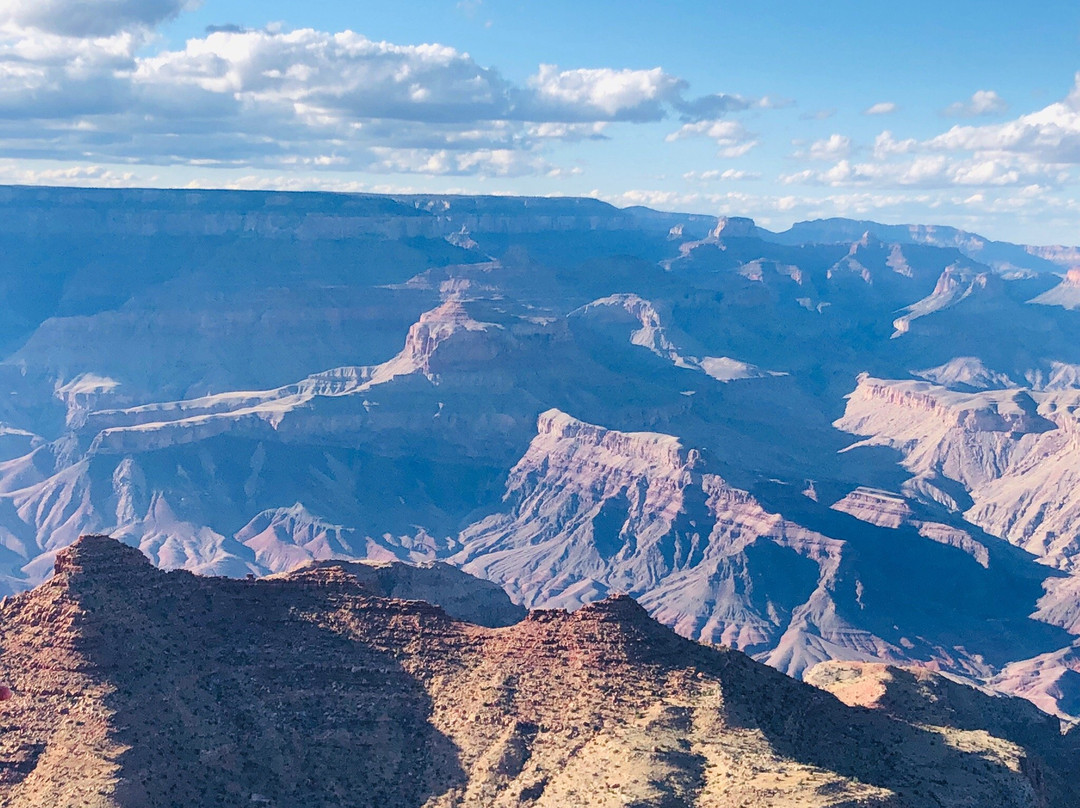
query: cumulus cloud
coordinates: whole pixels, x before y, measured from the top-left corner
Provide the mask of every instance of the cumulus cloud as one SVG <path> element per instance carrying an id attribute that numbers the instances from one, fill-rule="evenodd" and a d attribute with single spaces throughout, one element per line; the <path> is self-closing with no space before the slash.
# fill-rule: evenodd
<path id="1" fill-rule="evenodd" d="M 943 154 L 921 154 L 910 159 L 898 162 L 855 162 L 845 159 L 824 170 L 807 169 L 799 172 L 781 175 L 783 184 L 802 184 L 841 187 L 857 185 L 877 186 L 921 187 L 930 189 L 963 186 L 1016 186 L 1039 182 L 1056 182 L 1055 170 L 1042 165 L 1022 161 L 981 156 L 963 159 L 953 159 Z"/>
<path id="2" fill-rule="evenodd" d="M 869 115 L 884 115 L 893 113 L 897 111 L 898 105 L 893 102 L 880 102 L 874 104 L 865 110 L 864 109 L 864 114 Z"/>
<path id="3" fill-rule="evenodd" d="M 508 149 L 485 149 L 473 151 L 432 150 L 416 149 L 390 149 L 377 147 L 372 150 L 377 159 L 366 169 L 374 173 L 413 173 L 437 176 L 456 176 L 515 177 L 540 174 L 558 177 L 563 171 L 540 158 L 530 154 Z"/>
<path id="4" fill-rule="evenodd" d="M 1008 109 L 1008 104 L 993 90 L 980 90 L 975 92 L 969 100 L 953 103 L 944 110 L 944 114 L 955 117 L 973 117 L 994 115 L 1002 113 Z"/>
<path id="5" fill-rule="evenodd" d="M 894 155 L 907 154 L 918 148 L 919 144 L 917 140 L 912 138 L 897 140 L 891 131 L 886 130 L 879 134 L 875 140 L 873 153 L 876 160 L 884 160 Z"/>
<path id="6" fill-rule="evenodd" d="M 525 131 L 529 137 L 541 140 L 549 139 L 574 142 L 584 140 L 604 140 L 611 139 L 604 133 L 610 122 L 581 123 L 541 122 L 526 125 Z"/>
<path id="7" fill-rule="evenodd" d="M 374 41 L 351 31 L 332 33 L 314 30 L 247 30 L 234 25 L 212 27 L 180 48 L 141 56 L 150 27 L 190 6 L 193 0 L 87 0 L 86 6 L 102 12 L 93 26 L 73 11 L 62 23 L 62 0 L 19 0 L 5 7 L 8 23 L 0 28 L 0 145 L 10 156 L 129 163 L 272 167 L 281 166 L 504 176 L 530 172 L 554 176 L 560 172 L 540 156 L 550 142 L 605 139 L 609 124 L 658 122 L 673 117 L 708 129 L 725 123 L 717 118 L 759 103 L 732 95 L 687 96 L 687 82 L 660 69 L 566 69 L 543 64 L 525 84 L 517 84 L 454 48 L 437 44 L 405 45 Z M 725 156 L 741 154 L 755 145 L 739 126 L 713 135 Z"/>
<path id="8" fill-rule="evenodd" d="M 6 184 L 110 187 L 128 187 L 137 182 L 150 183 L 155 177 L 143 177 L 133 172 L 95 165 L 76 165 L 45 169 L 35 168 L 28 168 L 15 161 L 3 160 L 0 164 L 0 181 Z"/>
<path id="9" fill-rule="evenodd" d="M 780 176 L 781 183 L 840 187 L 852 186 L 940 188 L 1059 188 L 1075 183 L 1080 159 L 1080 73 L 1072 92 L 1062 101 L 1002 123 L 956 125 L 941 134 L 924 140 L 897 137 L 889 130 L 881 132 L 875 140 L 871 159 L 853 162 L 836 141 L 835 155 L 829 155 L 831 139 L 817 143 L 797 156 L 807 157 L 818 155 L 836 162 L 826 169 L 807 168 Z M 1004 109 L 997 94 L 985 90 L 963 104 L 962 114 L 973 115 Z"/>
<path id="10" fill-rule="evenodd" d="M 254 31 L 213 33 L 204 38 L 189 40 L 184 50 L 167 52 L 142 60 L 130 78 L 134 87 L 154 93 L 164 91 L 182 94 L 185 109 L 197 109 L 199 99 L 228 98 L 235 101 L 234 112 L 272 112 L 319 129 L 373 118 L 453 124 L 514 117 L 514 89 L 493 71 L 481 67 L 467 55 L 440 45 L 401 46 L 373 41 L 352 32 L 333 34 L 304 29 L 290 32 Z"/>
<path id="11" fill-rule="evenodd" d="M 807 148 L 796 152 L 795 156 L 799 158 L 805 158 L 817 161 L 826 161 L 847 157 L 852 149 L 852 141 L 850 137 L 835 133 L 826 138 L 815 141 Z"/>
<path id="12" fill-rule="evenodd" d="M 196 7 L 201 0 L 5 0 L 0 7 L 0 23 L 8 23 L 20 28 L 69 37 L 108 37 L 134 29 L 151 29 L 189 9 Z"/>
<path id="13" fill-rule="evenodd" d="M 928 148 L 950 151 L 996 152 L 1023 155 L 1048 163 L 1080 165 L 1080 74 L 1077 74 L 1075 87 L 1066 99 L 1035 112 L 1004 123 L 978 126 L 956 126 L 927 142 Z"/>
<path id="14" fill-rule="evenodd" d="M 724 120 L 705 120 L 686 124 L 666 137 L 668 143 L 688 138 L 703 137 L 714 140 L 719 148 L 719 156 L 727 158 L 741 157 L 756 147 L 758 143 L 754 134 L 750 132 L 739 122 Z"/>
<path id="15" fill-rule="evenodd" d="M 687 83 L 657 68 L 646 70 L 585 69 L 561 70 L 553 65 L 541 65 L 538 73 L 528 81 L 533 94 L 523 98 L 524 106 L 518 113 L 527 117 L 565 120 L 606 120 L 655 121 L 664 119 L 668 105 L 681 103 L 681 95 Z"/>

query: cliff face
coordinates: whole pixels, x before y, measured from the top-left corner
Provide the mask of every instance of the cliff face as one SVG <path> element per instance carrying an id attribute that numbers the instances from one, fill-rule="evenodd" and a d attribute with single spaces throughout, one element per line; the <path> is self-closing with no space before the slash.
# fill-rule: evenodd
<path id="1" fill-rule="evenodd" d="M 793 610 L 812 594 L 824 569 L 835 569 L 841 544 L 801 528 L 765 511 L 753 497 L 728 485 L 721 477 L 710 472 L 698 449 L 687 448 L 674 436 L 652 433 L 623 433 L 582 422 L 554 409 L 539 416 L 536 438 L 508 477 L 505 499 L 510 508 L 473 526 L 462 534 L 463 551 L 454 559 L 468 571 L 500 582 L 514 597 L 527 604 L 572 608 L 613 591 L 631 591 L 683 634 L 707 642 L 722 642 L 751 651 L 771 647 L 786 629 Z M 751 580 L 759 573 L 752 558 L 761 553 L 793 568 L 790 580 L 756 596 Z"/>
<path id="2" fill-rule="evenodd" d="M 919 503 L 872 489 L 857 489 L 836 503 L 824 518 L 807 509 L 798 520 L 786 518 L 714 472 L 709 458 L 669 434 L 620 432 L 585 423 L 553 409 L 539 416 L 536 437 L 509 475 L 502 507 L 460 534 L 463 548 L 451 561 L 476 575 L 501 583 L 514 599 L 532 607 L 573 608 L 619 590 L 633 594 L 658 619 L 693 640 L 731 645 L 794 676 L 825 659 L 932 660 L 953 673 L 979 677 L 993 675 L 1001 663 L 1023 654 L 1022 646 L 1040 654 L 1070 636 L 1029 619 L 1040 593 L 1041 568 L 999 548 L 1000 543 L 932 519 Z M 1012 640 L 986 643 L 978 632 L 989 614 Z M 808 497 L 783 490 L 777 502 L 793 514 Z M 897 624 L 895 614 L 907 614 L 907 627 Z"/>
<path id="3" fill-rule="evenodd" d="M 911 494 L 935 499 L 964 514 L 970 522 L 1027 550 L 1062 569 L 1072 570 L 1078 548 L 1075 526 L 1080 520 L 1080 475 L 1075 460 L 1080 444 L 1080 426 L 1075 415 L 1080 401 L 1076 390 L 1043 390 L 1015 389 L 958 392 L 922 382 L 886 381 L 863 377 L 849 398 L 846 412 L 836 426 L 865 438 L 858 446 L 885 445 L 899 449 L 912 478 L 904 484 Z"/>
<path id="4" fill-rule="evenodd" d="M 103 537 L 88 537 L 59 554 L 53 580 L 0 605 L 0 680 L 11 685 L 15 698 L 0 705 L 0 801 L 11 808 L 50 805 L 66 808 L 161 806 L 547 806 L 622 805 L 773 806 L 1072 805 L 1077 797 L 1055 767 L 1074 754 L 1069 739 L 1047 732 L 1021 741 L 997 729 L 955 737 L 945 730 L 917 726 L 902 713 L 855 709 L 733 652 L 693 644 L 663 628 L 627 597 L 610 598 L 575 612 L 535 612 L 511 628 L 489 629 L 455 621 L 437 606 L 378 597 L 346 567 L 321 566 L 291 577 L 259 581 L 211 579 L 155 570 L 140 553 Z"/>
<path id="5" fill-rule="evenodd" d="M 465 231 L 515 234 L 586 229 L 621 230 L 640 226 L 641 221 L 597 200 L 575 200 L 576 205 L 543 204 L 544 200 L 504 197 L 448 199 L 444 197 L 313 194 L 300 195 L 273 192 L 163 191 L 148 189 L 87 189 L 78 191 L 11 187 L 0 189 L 0 208 L 3 212 L 1 232 L 29 233 L 44 237 L 62 235 L 218 236 L 238 235 L 311 241 L 374 235 L 397 238 L 441 237 Z"/>

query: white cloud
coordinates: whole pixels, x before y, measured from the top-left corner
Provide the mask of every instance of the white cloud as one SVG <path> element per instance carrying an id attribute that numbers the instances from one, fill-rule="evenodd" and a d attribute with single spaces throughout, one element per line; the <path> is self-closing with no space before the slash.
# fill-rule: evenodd
<path id="1" fill-rule="evenodd" d="M 485 149 L 468 152 L 464 151 L 413 149 L 393 149 L 378 147 L 371 149 L 377 159 L 366 168 L 373 173 L 411 173 L 440 176 L 516 177 L 540 174 L 557 177 L 568 173 L 532 154 L 508 149 Z"/>
<path id="2" fill-rule="evenodd" d="M 608 139 L 604 132 L 609 127 L 609 122 L 604 122 L 577 124 L 558 122 L 541 122 L 527 125 L 525 130 L 529 137 L 540 139 L 551 139 L 567 141 L 594 140 L 601 140 Z"/>
<path id="3" fill-rule="evenodd" d="M 808 149 L 796 153 L 796 157 L 803 157 L 818 161 L 827 160 L 833 160 L 847 157 L 852 149 L 852 141 L 850 137 L 834 133 L 830 137 L 813 142 Z"/>
<path id="4" fill-rule="evenodd" d="M 0 23 L 7 23 L 19 27 L 62 36 L 83 38 L 108 37 L 134 29 L 151 29 L 189 9 L 196 7 L 201 0 L 4 0 L 0 7 Z"/>
<path id="5" fill-rule="evenodd" d="M 689 182 L 737 181 L 756 180 L 760 179 L 762 175 L 758 172 L 730 168 L 723 170 L 714 169 L 701 172 L 692 171 L 683 174 L 683 178 Z"/>
<path id="6" fill-rule="evenodd" d="M 533 108 L 524 114 L 559 120 L 618 120 L 655 121 L 665 117 L 665 105 L 678 102 L 687 83 L 657 68 L 646 70 L 583 69 L 561 70 L 553 65 L 541 65 L 538 73 L 528 81 L 535 95 L 527 101 Z"/>
<path id="7" fill-rule="evenodd" d="M 687 82 L 658 68 L 645 70 L 615 69 L 608 68 L 563 70 L 553 65 L 541 65 L 538 72 L 527 81 L 532 95 L 520 95 L 518 115 L 531 120 L 587 121 L 660 121 L 675 112 L 683 122 L 714 121 L 728 114 L 753 108 L 773 109 L 785 106 L 790 102 L 767 97 L 752 99 L 738 95 L 721 93 L 689 98 L 685 96 Z"/>
<path id="8" fill-rule="evenodd" d="M 415 171 L 436 175 L 466 173 L 510 177 L 530 171 L 551 176 L 560 171 L 539 155 L 553 142 L 604 139 L 606 126 L 619 122 L 653 122 L 676 117 L 691 122 L 707 111 L 715 116 L 751 107 L 753 101 L 724 93 L 687 99 L 687 82 L 662 70 L 564 69 L 544 64 L 525 85 L 517 85 L 451 46 L 380 43 L 353 32 L 217 27 L 175 49 L 141 57 L 141 49 L 151 41 L 149 27 L 189 6 L 189 0 L 112 0 L 104 20 L 97 28 L 73 22 L 69 30 L 88 33 L 84 38 L 25 27 L 31 23 L 54 28 L 58 0 L 36 7 L 22 0 L 6 7 L 9 23 L 0 27 L 0 149 L 14 157 L 122 163 Z M 738 137 L 715 137 L 723 155 L 738 156 L 756 145 L 737 127 Z M 87 0 L 95 8 L 107 0 Z"/>
<path id="9" fill-rule="evenodd" d="M 912 138 L 900 140 L 896 139 L 891 131 L 886 130 L 880 133 L 876 138 L 873 152 L 875 159 L 884 160 L 894 155 L 901 154 L 907 154 L 917 149 L 919 144 L 917 140 Z"/>
<path id="10" fill-rule="evenodd" d="M 202 39 L 189 39 L 184 50 L 167 52 L 141 60 L 132 78 L 133 85 L 147 90 L 181 92 L 186 110 L 199 98 L 230 97 L 245 112 L 270 111 L 315 125 L 333 126 L 373 118 L 452 123 L 513 118 L 515 90 L 496 73 L 479 66 L 468 55 L 441 45 L 402 46 L 370 40 L 353 32 L 330 34 L 309 29 L 284 32 L 258 31 L 213 33 Z"/>
<path id="11" fill-rule="evenodd" d="M 978 126 L 956 126 L 925 143 L 928 148 L 949 151 L 997 152 L 1024 155 L 1042 162 L 1075 165 L 1080 164 L 1080 74 L 1077 74 L 1075 87 L 1066 99 L 1037 111 L 1004 123 Z"/>
<path id="12" fill-rule="evenodd" d="M 748 141 L 735 143 L 725 146 L 723 142 L 719 142 L 720 148 L 718 152 L 718 156 L 724 158 L 733 159 L 741 157 L 747 154 L 759 145 L 757 140 L 750 140 Z"/>
<path id="13" fill-rule="evenodd" d="M 666 137 L 668 143 L 688 138 L 703 137 L 714 140 L 719 148 L 719 156 L 727 158 L 737 158 L 746 154 L 758 145 L 755 135 L 747 130 L 742 124 L 736 121 L 720 120 L 705 120 L 686 124 Z"/>
<path id="14" fill-rule="evenodd" d="M 41 168 L 28 168 L 16 161 L 4 160 L 0 162 L 0 182 L 7 184 L 108 187 L 128 187 L 139 182 L 152 182 L 155 177 L 142 177 L 134 172 L 95 165 L 76 165 L 45 169 Z"/>
<path id="15" fill-rule="evenodd" d="M 959 186 L 1013 186 L 1029 184 L 1035 179 L 1051 181 L 1053 173 L 1045 167 L 1008 159 L 985 158 L 981 156 L 958 160 L 943 154 L 921 154 L 900 162 L 868 162 L 854 163 L 845 159 L 824 170 L 809 169 L 780 176 L 781 183 L 792 185 L 798 184 L 837 187 L 854 186 L 944 188 Z"/>
<path id="16" fill-rule="evenodd" d="M 870 115 L 884 115 L 893 113 L 897 111 L 898 105 L 893 102 L 880 102 L 874 104 L 865 110 L 863 114 Z"/>
<path id="17" fill-rule="evenodd" d="M 980 90 L 975 92 L 969 100 L 952 104 L 944 110 L 944 114 L 957 117 L 973 117 L 1000 114 L 1006 111 L 1008 106 L 1005 102 L 994 90 Z"/>
<path id="18" fill-rule="evenodd" d="M 588 195 L 621 207 L 636 206 L 643 206 L 661 209 L 676 209 L 683 210 L 699 208 L 712 202 L 712 195 L 693 193 L 688 194 L 674 191 L 664 190 L 633 189 L 618 193 L 606 193 L 594 188 Z"/>
<path id="19" fill-rule="evenodd" d="M 809 168 L 781 175 L 781 183 L 826 186 L 836 188 L 851 186 L 938 188 L 1050 188 L 1067 186 L 1078 181 L 1076 166 L 1080 165 L 1080 77 L 1078 73 L 1074 89 L 1064 100 L 1006 122 L 980 125 L 956 125 L 940 135 L 923 140 L 897 138 L 890 130 L 882 131 L 875 140 L 872 160 L 853 162 L 838 150 L 836 164 L 825 170 Z M 963 106 L 966 115 L 1002 108 L 999 97 L 989 91 L 978 93 Z M 821 155 L 828 154 L 828 141 L 819 141 Z M 796 156 L 813 157 L 812 148 Z"/>

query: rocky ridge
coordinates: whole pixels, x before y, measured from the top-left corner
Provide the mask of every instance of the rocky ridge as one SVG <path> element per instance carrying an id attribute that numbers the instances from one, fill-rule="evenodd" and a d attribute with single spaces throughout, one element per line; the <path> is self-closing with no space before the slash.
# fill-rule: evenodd
<path id="1" fill-rule="evenodd" d="M 732 651 L 692 644 L 654 622 L 629 597 L 611 597 L 574 612 L 541 611 L 508 628 L 490 629 L 455 621 L 437 606 L 376 596 L 343 566 L 326 565 L 272 580 L 231 580 L 155 570 L 139 552 L 104 537 L 87 537 L 57 555 L 55 578 L 33 591 L 5 600 L 0 607 L 0 680 L 10 683 L 15 697 L 0 705 L 0 799 L 12 808 L 49 804 L 64 808 L 215 805 L 226 806 L 585 806 L 876 806 L 880 808 L 977 805 L 1065 807 L 1078 798 L 1062 767 L 1075 759 L 1073 743 L 1045 721 L 1022 737 L 995 723 L 980 731 L 925 723 L 926 712 L 852 707 Z"/>

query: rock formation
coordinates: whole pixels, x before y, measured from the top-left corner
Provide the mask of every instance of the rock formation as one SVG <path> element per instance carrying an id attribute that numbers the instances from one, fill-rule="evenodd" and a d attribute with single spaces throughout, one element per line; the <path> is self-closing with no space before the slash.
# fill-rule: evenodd
<path id="1" fill-rule="evenodd" d="M 244 579 L 329 559 L 459 563 L 498 582 L 529 606 L 575 606 L 626 589 L 653 615 L 690 638 L 731 643 L 793 675 L 828 659 L 937 664 L 945 671 L 1029 694 L 1041 705 L 1065 714 L 1080 614 L 1074 547 L 1080 526 L 1073 444 L 1080 375 L 1080 316 L 1064 304 L 1075 290 L 1075 250 L 1004 244 L 950 228 L 825 219 L 775 234 L 748 220 L 615 208 L 598 200 L 0 188 L 0 595 L 24 591 L 49 577 L 57 553 L 86 531 L 109 533 L 139 547 L 160 567 Z"/>
<path id="2" fill-rule="evenodd" d="M 661 627 L 627 596 L 613 596 L 575 612 L 541 611 L 508 628 L 492 629 L 455 621 L 437 606 L 377 596 L 345 566 L 323 565 L 272 580 L 231 580 L 155 570 L 138 551 L 103 537 L 87 537 L 57 555 L 55 578 L 0 605 L 0 679 L 11 684 L 14 698 L 0 705 L 0 800 L 9 807 L 99 808 L 217 806 L 619 806 L 964 806 L 1065 808 L 1079 797 L 1069 775 L 1076 753 L 1070 737 L 1053 734 L 1051 720 L 1031 721 L 1026 735 L 1001 719 L 972 727 L 970 710 L 943 711 L 937 699 L 916 693 L 884 710 L 854 708 L 729 650 L 697 645 Z"/>

